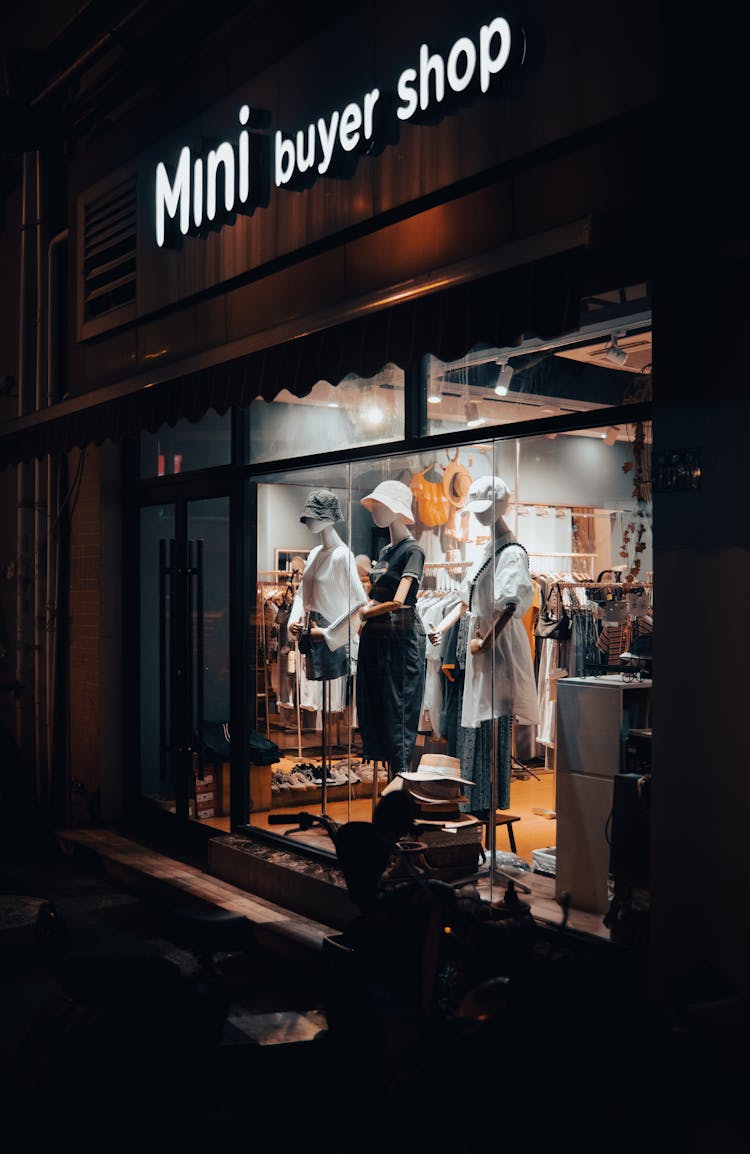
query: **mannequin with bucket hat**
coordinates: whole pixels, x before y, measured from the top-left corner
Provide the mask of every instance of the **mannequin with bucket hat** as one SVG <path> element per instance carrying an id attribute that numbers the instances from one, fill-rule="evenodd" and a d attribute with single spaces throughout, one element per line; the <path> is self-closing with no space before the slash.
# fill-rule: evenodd
<path id="1" fill-rule="evenodd" d="M 432 644 L 440 644 L 443 635 L 464 613 L 470 617 L 458 743 L 462 772 L 476 784 L 471 796 L 472 812 L 484 815 L 494 808 L 507 809 L 510 803 L 512 720 L 535 725 L 538 721 L 537 692 L 531 649 L 522 618 L 533 602 L 534 590 L 525 549 L 515 539 L 504 518 L 510 502 L 511 489 L 501 477 L 487 475 L 473 482 L 461 514 L 473 513 L 482 526 L 492 527 L 490 540 L 465 577 L 459 591 L 459 603 L 428 636 Z M 491 768 L 493 760 L 498 769 L 493 783 Z"/>
<path id="2" fill-rule="evenodd" d="M 359 644 L 356 685 L 356 709 L 365 760 L 382 761 L 387 765 L 390 778 L 408 768 L 415 744 L 424 687 L 426 641 L 423 627 L 415 608 L 426 555 L 407 527 L 414 522 L 411 488 L 397 480 L 384 480 L 360 501 L 370 513 L 376 526 L 389 529 L 390 543 L 382 548 L 370 571 L 370 601 L 360 612 L 363 623 Z"/>
<path id="3" fill-rule="evenodd" d="M 313 548 L 308 556 L 290 614 L 288 629 L 298 643 L 307 635 L 308 640 L 299 646 L 305 654 L 305 672 L 309 680 L 328 681 L 347 675 L 350 671 L 350 636 L 357 631 L 359 625 L 355 613 L 367 600 L 359 575 L 354 555 L 336 531 L 335 524 L 344 520 L 337 496 L 331 490 L 317 489 L 310 492 L 300 516 L 300 522 L 320 538 L 320 543 Z"/>

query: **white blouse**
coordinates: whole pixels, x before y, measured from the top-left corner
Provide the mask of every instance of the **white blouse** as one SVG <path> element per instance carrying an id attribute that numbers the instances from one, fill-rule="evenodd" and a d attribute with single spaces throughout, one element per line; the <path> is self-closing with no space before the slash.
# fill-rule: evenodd
<path id="1" fill-rule="evenodd" d="M 468 644 L 462 706 L 461 725 L 466 728 L 478 728 L 481 722 L 500 716 L 510 716 L 525 724 L 536 724 L 538 720 L 537 690 L 529 638 L 521 619 L 533 602 L 534 588 L 525 551 L 520 548 L 508 547 L 491 559 L 497 548 L 513 540 L 512 534 L 508 532 L 488 543 L 483 555 L 466 576 L 460 590 L 461 598 L 468 607 L 471 598 L 468 638 L 487 635 L 499 615 L 510 605 L 515 605 L 514 615 L 495 639 L 494 645 L 475 655 L 471 653 Z M 472 595 L 471 590 L 473 575 L 478 572 Z M 481 568 L 487 557 L 490 562 Z"/>
<path id="2" fill-rule="evenodd" d="M 319 545 L 312 549 L 308 557 L 291 609 L 288 626 L 304 621 L 307 611 L 316 611 L 331 624 L 323 630 L 324 639 L 330 650 L 334 650 L 348 643 L 351 635 L 355 635 L 359 627 L 359 619 L 355 612 L 359 606 L 366 604 L 367 598 L 358 573 L 353 553 L 344 542 L 329 546 Z"/>

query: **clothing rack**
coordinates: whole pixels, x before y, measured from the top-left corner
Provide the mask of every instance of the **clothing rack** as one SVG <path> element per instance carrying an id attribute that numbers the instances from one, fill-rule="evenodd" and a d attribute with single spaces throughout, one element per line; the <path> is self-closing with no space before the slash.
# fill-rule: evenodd
<path id="1" fill-rule="evenodd" d="M 578 560 L 587 560 L 591 567 L 598 555 L 594 552 L 566 552 L 544 551 L 527 551 L 529 558 L 548 558 Z M 468 560 L 461 560 L 451 561 L 447 560 L 440 562 L 426 562 L 423 567 L 425 573 L 430 572 L 457 570 L 466 570 L 475 562 Z"/>
<path id="2" fill-rule="evenodd" d="M 567 559 L 587 558 L 592 559 L 596 557 L 598 553 L 592 552 L 565 552 L 543 551 L 532 551 L 527 555 L 532 556 L 540 556 Z"/>
<path id="3" fill-rule="evenodd" d="M 261 570 L 257 575 L 259 583 L 264 584 L 273 583 L 277 583 L 279 578 L 286 578 L 290 580 L 296 576 L 301 578 L 302 570 Z"/>
<path id="4" fill-rule="evenodd" d="M 627 592 L 635 592 L 641 589 L 648 589 L 653 587 L 653 581 L 648 580 L 629 582 L 599 582 L 594 580 L 574 581 L 569 581 L 563 576 L 532 574 L 533 577 L 546 576 L 555 583 L 567 588 L 601 589 L 606 590 L 618 589 Z"/>
<path id="5" fill-rule="evenodd" d="M 270 702 L 268 688 L 270 673 L 270 664 L 266 650 L 264 604 L 273 593 L 279 593 L 292 586 L 296 591 L 301 574 L 296 582 L 292 579 L 295 573 L 285 570 L 265 570 L 258 572 L 257 601 L 258 635 L 259 639 L 258 654 L 259 667 L 263 669 L 263 688 L 266 736 L 271 739 L 270 716 Z M 302 738 L 299 681 L 299 655 L 297 652 L 295 666 L 295 686 L 297 745 L 299 759 L 302 760 Z M 277 675 L 277 682 L 280 677 L 280 671 Z M 279 691 L 278 683 L 275 690 Z"/>
<path id="6" fill-rule="evenodd" d="M 514 510 L 518 513 L 522 510 L 538 509 L 559 510 L 570 513 L 574 519 L 587 518 L 594 518 L 611 517 L 621 514 L 625 516 L 634 516 L 637 510 L 629 509 L 595 509 L 587 511 L 578 511 L 578 507 L 574 507 L 569 504 L 562 504 L 551 502 L 511 501 L 508 510 Z"/>

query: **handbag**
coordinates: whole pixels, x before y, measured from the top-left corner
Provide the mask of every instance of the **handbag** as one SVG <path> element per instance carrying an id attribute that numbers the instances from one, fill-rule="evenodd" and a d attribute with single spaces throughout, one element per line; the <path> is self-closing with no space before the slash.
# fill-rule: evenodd
<path id="1" fill-rule="evenodd" d="M 428 528 L 443 525 L 448 521 L 452 508 L 450 503 L 443 489 L 442 481 L 429 481 L 425 475 L 431 466 L 422 472 L 414 475 L 411 480 L 410 485 L 415 500 L 417 517 L 420 523 Z"/>
<path id="2" fill-rule="evenodd" d="M 549 596 L 545 602 L 545 606 L 538 616 L 534 631 L 535 636 L 540 639 L 548 639 L 560 641 L 568 640 L 572 633 L 572 615 L 563 602 L 562 593 L 559 583 L 552 587 L 557 590 L 560 607 L 560 617 L 555 617 L 548 610 Z"/>

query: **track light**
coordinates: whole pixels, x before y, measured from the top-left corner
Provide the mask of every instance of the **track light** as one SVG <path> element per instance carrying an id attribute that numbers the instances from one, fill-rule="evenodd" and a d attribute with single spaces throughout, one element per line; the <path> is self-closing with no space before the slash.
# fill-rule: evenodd
<path id="1" fill-rule="evenodd" d="M 619 347 L 616 334 L 613 332 L 610 337 L 610 343 L 605 350 L 605 358 L 614 364 L 620 366 L 626 363 L 628 354 L 625 350 Z"/>
<path id="2" fill-rule="evenodd" d="M 511 379 L 513 375 L 513 369 L 506 360 L 501 362 L 499 372 L 495 389 L 495 393 L 499 396 L 505 396 L 508 392 Z"/>
<path id="3" fill-rule="evenodd" d="M 480 417 L 477 403 L 474 401 L 470 401 L 465 404 L 464 408 L 467 427 L 472 428 L 478 427 L 485 423 L 484 418 Z"/>

